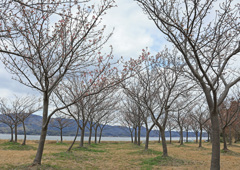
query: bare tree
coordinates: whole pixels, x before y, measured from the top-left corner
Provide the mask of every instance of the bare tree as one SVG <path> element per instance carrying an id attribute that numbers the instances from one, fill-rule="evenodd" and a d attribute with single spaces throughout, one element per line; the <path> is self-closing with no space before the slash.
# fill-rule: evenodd
<path id="1" fill-rule="evenodd" d="M 101 139 L 103 130 L 106 126 L 108 123 L 112 122 L 115 118 L 113 112 L 109 111 L 108 112 L 106 115 L 108 116 L 102 117 L 104 118 L 99 121 L 99 126 L 100 130 L 98 143 L 101 143 Z"/>
<path id="2" fill-rule="evenodd" d="M 223 3 L 214 0 L 202 1 L 181 0 L 171 1 L 165 0 L 161 1 L 151 0 L 136 0 L 145 12 L 161 32 L 166 35 L 168 41 L 169 41 L 180 51 L 184 58 L 189 70 L 189 74 L 197 80 L 205 95 L 208 105 L 210 113 L 212 125 L 212 153 L 211 170 L 220 170 L 220 143 L 218 113 L 218 108 L 224 100 L 227 95 L 230 88 L 240 80 L 239 72 L 234 75 L 225 71 L 230 69 L 230 64 L 232 60 L 240 52 L 239 35 L 240 37 L 239 20 L 240 20 L 238 16 L 240 8 L 236 1 L 226 1 Z M 220 6 L 219 10 L 215 11 L 214 6 Z"/>
<path id="3" fill-rule="evenodd" d="M 5 115 L 1 117 L 3 123 L 4 121 L 11 129 L 11 134 L 13 134 L 13 130 L 12 128 L 14 124 L 15 134 L 15 142 L 17 142 L 17 128 L 19 124 L 22 124 L 23 125 L 24 135 L 24 139 L 22 145 L 25 145 L 26 141 L 26 135 L 25 120 L 33 113 L 37 111 L 41 108 L 38 104 L 40 102 L 36 98 L 28 96 L 25 96 L 21 97 L 15 96 L 12 100 L 2 99 L 1 98 L 0 105 L 0 113 L 1 111 L 2 115 Z M 12 141 L 12 136 L 11 139 L 10 141 Z M 6 119 L 7 120 L 4 120 L 2 119 Z"/>
<path id="4" fill-rule="evenodd" d="M 234 98 L 229 99 L 228 96 L 223 103 L 219 106 L 219 112 L 220 126 L 222 133 L 223 138 L 224 146 L 223 150 L 226 151 L 228 150 L 227 145 L 226 133 L 226 129 L 230 126 L 236 121 L 237 121 L 239 115 L 240 109 L 240 99 L 234 100 Z"/>
<path id="5" fill-rule="evenodd" d="M 11 118 L 11 117 L 8 116 L 8 114 L 4 114 L 1 110 L 0 118 L 0 122 L 5 124 L 9 127 L 11 131 L 11 135 L 10 142 L 13 142 L 13 137 L 14 127 L 15 123 L 14 122 Z"/>
<path id="6" fill-rule="evenodd" d="M 1 52 L 3 56 L 2 60 L 8 70 L 15 75 L 15 79 L 21 83 L 27 86 L 35 89 L 42 93 L 43 103 L 43 116 L 41 136 L 36 156 L 34 160 L 33 165 L 41 164 L 41 162 L 48 124 L 52 115 L 61 109 L 58 108 L 49 114 L 48 109 L 50 97 L 55 88 L 59 86 L 59 83 L 68 76 L 74 73 L 88 71 L 90 66 L 96 66 L 101 70 L 106 67 L 105 65 L 112 56 L 110 54 L 107 58 L 100 54 L 100 50 L 109 38 L 111 34 L 105 37 L 103 35 L 105 26 L 101 27 L 97 27 L 100 23 L 100 17 L 104 15 L 105 11 L 114 6 L 113 0 L 101 1 L 98 5 L 86 6 L 70 1 L 66 1 L 68 5 L 58 3 L 48 6 L 47 1 L 43 0 L 35 6 L 42 10 L 26 7 L 26 4 L 18 3 L 13 3 L 13 8 L 18 10 L 18 15 L 12 15 L 12 13 L 7 13 L 3 16 L 6 20 L 5 27 L 8 28 L 7 38 L 2 38 L 0 42 Z M 16 36 L 11 36 L 12 29 L 18 32 Z M 37 2 L 32 0 L 28 4 Z M 70 101 L 74 103 L 75 101 Z"/>
<path id="7" fill-rule="evenodd" d="M 211 120 L 208 120 L 204 125 L 203 127 L 206 132 L 207 132 L 208 136 L 208 140 L 206 141 L 211 142 L 211 130 L 212 132 L 211 127 L 212 127 L 211 124 Z"/>
<path id="8" fill-rule="evenodd" d="M 60 140 L 62 144 L 63 142 L 63 129 L 67 127 L 70 127 L 72 125 L 73 121 L 64 115 L 59 113 L 56 113 L 56 118 L 51 118 L 50 122 L 50 126 L 56 128 L 60 130 Z"/>
<path id="9" fill-rule="evenodd" d="M 199 127 L 200 133 L 199 138 L 200 136 L 199 143 L 199 147 L 202 147 L 202 136 L 204 124 L 210 119 L 209 115 L 209 111 L 207 107 L 203 104 L 205 104 L 203 101 L 201 105 L 197 105 L 195 108 L 195 110 L 193 110 L 191 115 L 190 115 L 193 120 L 193 121 L 198 123 L 198 126 L 196 127 Z M 198 131 L 197 129 L 196 132 Z"/>
<path id="10" fill-rule="evenodd" d="M 189 94 L 187 95 L 186 93 L 186 97 L 187 96 L 189 97 L 179 98 L 175 103 L 175 112 L 174 112 L 172 117 L 173 119 L 176 123 L 178 125 L 180 137 L 180 145 L 183 145 L 183 133 L 184 127 L 187 122 L 189 118 L 189 113 L 192 109 L 191 105 L 190 107 L 189 104 L 189 100 L 191 99 Z"/>
<path id="11" fill-rule="evenodd" d="M 134 128 L 133 130 L 134 123 L 132 122 L 131 115 L 126 109 L 125 107 L 122 107 L 121 111 L 120 109 L 121 113 L 122 113 L 119 121 L 120 121 L 123 128 L 127 127 L 131 137 L 131 141 L 133 144 L 133 136 Z"/>
<path id="12" fill-rule="evenodd" d="M 189 116 L 185 121 L 184 125 L 183 126 L 186 132 L 186 142 L 188 142 L 188 138 L 190 127 L 191 122 L 191 118 Z"/>
<path id="13" fill-rule="evenodd" d="M 170 51 L 166 48 L 166 49 L 159 53 L 155 56 L 150 56 L 150 54 L 147 50 L 143 50 L 142 54 L 139 59 L 134 62 L 137 63 L 143 63 L 137 68 L 133 70 L 136 72 L 136 82 L 138 81 L 139 83 L 132 85 L 138 87 L 135 91 L 131 88 L 124 86 L 124 87 L 136 102 L 145 109 L 149 113 L 153 123 L 157 125 L 160 129 L 161 133 L 163 150 L 163 156 L 168 156 L 167 152 L 167 148 L 165 136 L 165 131 L 166 125 L 168 118 L 169 112 L 173 106 L 173 104 L 185 91 L 189 91 L 189 87 L 187 85 L 185 79 L 181 79 L 181 74 L 182 62 L 181 58 L 177 54 L 176 50 Z"/>
<path id="14" fill-rule="evenodd" d="M 176 124 L 173 118 L 173 116 L 174 115 L 170 114 L 168 120 L 167 121 L 166 128 L 169 132 L 170 144 L 172 143 L 172 130 L 176 128 Z"/>

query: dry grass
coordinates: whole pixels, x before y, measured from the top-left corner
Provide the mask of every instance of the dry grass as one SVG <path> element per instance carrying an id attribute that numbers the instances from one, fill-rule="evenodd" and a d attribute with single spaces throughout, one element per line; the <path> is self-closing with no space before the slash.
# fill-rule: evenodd
<path id="1" fill-rule="evenodd" d="M 180 148 L 178 143 L 168 144 L 169 158 L 165 159 L 160 156 L 162 149 L 161 145 L 155 142 L 150 143 L 149 147 L 150 151 L 144 151 L 144 146 L 136 146 L 128 142 L 104 142 L 100 144 L 88 146 L 86 143 L 86 148 L 79 149 L 76 144 L 72 152 L 68 153 L 66 151 L 70 144 L 70 142 L 66 142 L 66 144 L 60 145 L 55 143 L 55 141 L 47 141 L 45 147 L 42 164 L 42 167 L 37 169 L 109 169 L 113 170 L 122 169 L 122 170 L 129 169 L 175 169 L 180 170 L 191 169 L 209 169 L 211 157 L 211 145 L 208 143 L 204 143 L 202 148 L 198 148 L 198 145 L 194 143 L 188 143 L 181 147 Z M 2 144 L 8 141 L 0 140 L 0 169 L 28 169 L 32 162 L 36 153 L 35 149 L 27 150 L 6 150 L 6 145 Z M 237 170 L 239 169 L 240 155 L 240 144 L 234 144 L 233 146 L 229 146 L 230 152 L 221 152 L 221 169 Z M 28 141 L 27 145 L 33 148 L 37 148 L 37 141 Z"/>

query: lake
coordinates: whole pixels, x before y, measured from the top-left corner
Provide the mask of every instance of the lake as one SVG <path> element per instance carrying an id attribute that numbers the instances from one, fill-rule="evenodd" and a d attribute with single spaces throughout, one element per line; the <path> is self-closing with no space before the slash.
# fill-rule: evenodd
<path id="1" fill-rule="evenodd" d="M 132 139 L 129 137 L 103 137 L 102 136 L 101 141 L 129 141 Z M 38 140 L 40 139 L 40 135 L 27 135 L 27 140 Z M 60 140 L 60 136 L 48 136 L 47 135 L 46 140 Z M 0 139 L 10 139 L 11 135 L 9 134 L 0 134 Z M 70 141 L 72 141 L 74 138 L 74 136 L 63 136 L 63 140 Z M 150 137 L 150 141 L 158 141 L 158 137 Z M 191 140 L 193 141 L 197 138 L 193 137 L 189 137 L 188 139 L 189 141 Z M 18 135 L 18 139 L 23 139 L 24 137 L 24 135 Z M 172 137 L 172 140 L 179 140 L 179 137 Z M 84 141 L 88 141 L 88 137 L 84 137 Z M 141 137 L 141 141 L 145 141 L 145 137 Z M 203 141 L 208 139 L 207 138 L 207 137 L 203 137 Z M 170 138 L 168 137 L 166 137 L 166 140 L 170 140 Z M 80 139 L 80 137 L 77 137 L 78 142 Z M 94 137 L 92 137 L 92 140 L 94 140 Z M 184 139 L 185 141 L 185 138 Z"/>

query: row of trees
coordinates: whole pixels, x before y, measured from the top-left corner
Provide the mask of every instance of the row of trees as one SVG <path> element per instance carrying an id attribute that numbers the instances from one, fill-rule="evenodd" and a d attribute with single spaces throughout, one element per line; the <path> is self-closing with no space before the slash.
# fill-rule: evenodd
<path id="1" fill-rule="evenodd" d="M 145 149 L 148 149 L 149 134 L 156 125 L 159 128 L 162 139 L 163 153 L 164 157 L 168 155 L 165 137 L 165 131 L 175 129 L 179 130 L 180 134 L 180 144 L 183 145 L 183 129 L 187 131 L 191 130 L 195 132 L 197 138 L 200 132 L 199 148 L 202 146 L 202 135 L 204 128 L 212 138 L 212 132 L 210 120 L 209 109 L 199 86 L 196 82 L 190 81 L 186 73 L 183 61 L 175 49 L 171 52 L 167 49 L 153 57 L 147 50 L 143 50 L 143 52 L 139 59 L 134 62 L 139 64 L 134 70 L 134 76 L 121 84 L 123 95 L 122 102 L 124 106 L 121 111 L 122 115 L 121 121 L 124 125 L 129 127 L 130 133 L 133 139 L 133 132 L 135 132 L 135 143 L 139 143 L 141 126 L 146 127 L 146 136 Z M 227 147 L 225 140 L 225 128 L 233 124 L 239 117 L 239 97 L 238 86 L 233 93 L 232 91 L 232 98 L 230 101 L 227 97 L 224 102 L 218 107 L 219 113 L 220 129 L 223 134 L 224 144 L 225 142 L 224 148 L 226 151 Z M 136 137 L 138 132 L 138 141 Z M 230 105 L 227 107 L 224 105 Z"/>
<path id="2" fill-rule="evenodd" d="M 101 18 L 107 10 L 115 6 L 114 0 L 106 0 L 100 1 L 98 5 L 92 5 L 85 1 L 68 1 L 42 0 L 18 1 L 6 0 L 0 3 L 1 10 L 0 23 L 0 51 L 2 55 L 1 59 L 8 71 L 14 75 L 14 79 L 23 84 L 38 91 L 42 96 L 42 125 L 41 134 L 36 156 L 34 160 L 33 165 L 41 164 L 42 156 L 49 123 L 51 118 L 55 113 L 60 112 L 65 109 L 71 111 L 71 107 L 77 107 L 75 103 L 84 103 L 87 97 L 96 94 L 118 82 L 116 78 L 120 80 L 124 79 L 125 74 L 115 77 L 117 70 L 111 65 L 113 56 L 111 47 L 109 54 L 102 54 L 101 51 L 103 46 L 110 37 L 112 33 L 104 35 L 105 26 L 101 24 Z M 88 108 L 80 107 L 85 112 Z M 78 86 L 73 86 L 75 82 Z"/>
<path id="3" fill-rule="evenodd" d="M 25 122 L 28 117 L 33 113 L 36 112 L 41 109 L 41 107 L 38 100 L 36 100 L 36 98 L 28 96 L 23 97 L 19 97 L 15 96 L 16 97 L 12 100 L 6 99 L 1 99 L 0 102 L 0 113 L 1 111 L 0 118 L 0 122 L 6 124 L 11 130 L 11 137 L 10 142 L 13 142 L 13 134 L 14 132 L 15 136 L 14 142 L 17 142 L 17 127 L 22 124 L 23 129 L 24 133 L 24 139 L 22 145 L 25 145 L 26 143 L 26 129 Z"/>
<path id="4" fill-rule="evenodd" d="M 225 115 L 219 120 L 220 112 L 227 113 L 229 108 L 224 106 L 224 102 L 231 88 L 240 81 L 239 68 L 232 69 L 232 59 L 240 54 L 239 38 L 240 34 L 239 17 L 239 5 L 230 0 L 220 4 L 214 0 L 202 1 L 188 0 L 164 1 L 135 0 L 170 43 L 174 46 L 173 50 L 166 49 L 154 56 L 150 56 L 149 50 L 143 50 L 143 54 L 136 60 L 132 59 L 123 66 L 123 70 L 119 73 L 113 65 L 112 48 L 109 54 L 102 54 L 101 50 L 111 35 L 104 36 L 105 26 L 101 25 L 101 18 L 108 9 L 116 5 L 113 0 L 101 0 L 98 5 L 92 5 L 88 2 L 61 0 L 63 1 L 47 0 L 30 0 L 26 1 L 10 0 L 4 0 L 0 5 L 1 10 L 0 23 L 0 51 L 2 55 L 1 59 L 8 71 L 12 73 L 17 81 L 40 92 L 42 96 L 42 105 L 43 115 L 41 135 L 36 156 L 33 165 L 41 164 L 41 161 L 48 125 L 52 116 L 59 112 L 71 115 L 78 123 L 81 119 L 97 122 L 95 116 L 100 117 L 106 113 L 98 110 L 104 105 L 99 101 L 106 101 L 104 96 L 109 99 L 112 87 L 119 84 L 120 89 L 119 94 L 122 98 L 122 105 L 127 106 L 123 111 L 126 115 L 132 112 L 137 113 L 132 117 L 139 120 L 132 128 L 140 130 L 142 124 L 147 127 L 147 137 L 155 125 L 160 129 L 162 139 L 164 156 L 167 156 L 167 147 L 164 135 L 169 116 L 173 117 L 181 130 L 186 121 L 183 116 L 192 111 L 190 116 L 200 124 L 204 124 L 210 116 L 211 126 L 212 155 L 211 170 L 220 169 L 220 125 L 224 127 L 220 120 L 228 120 Z M 79 127 L 84 134 L 84 120 L 83 124 L 77 123 Z M 214 5 L 220 5 L 219 10 L 214 11 Z M 203 116 L 204 110 L 208 110 L 209 116 Z M 238 121 L 227 121 L 230 126 Z M 222 128 L 224 136 L 227 128 Z M 214 14 L 215 18 L 208 22 Z M 193 103 L 198 99 L 197 106 Z M 113 110 L 110 105 L 108 112 Z M 96 113 L 91 116 L 87 113 Z M 234 120 L 234 116 L 229 116 Z"/>
<path id="5" fill-rule="evenodd" d="M 212 128 L 212 147 L 211 170 L 220 170 L 220 131 L 219 133 L 220 124 L 218 116 L 220 114 L 218 109 L 225 99 L 231 87 L 240 81 L 239 71 L 230 68 L 231 62 L 239 54 L 240 50 L 239 38 L 240 34 L 239 15 L 239 4 L 233 1 L 224 1 L 223 3 L 219 3 L 219 1 L 211 0 L 206 1 L 190 0 L 182 1 L 184 0 L 169 1 L 165 0 L 161 1 L 149 0 L 135 0 L 148 16 L 156 25 L 160 32 L 164 34 L 169 42 L 174 45 L 184 59 L 188 69 L 186 71 L 190 77 L 198 83 L 205 97 L 209 109 Z M 215 6 L 219 6 L 219 10 L 215 10 Z"/>

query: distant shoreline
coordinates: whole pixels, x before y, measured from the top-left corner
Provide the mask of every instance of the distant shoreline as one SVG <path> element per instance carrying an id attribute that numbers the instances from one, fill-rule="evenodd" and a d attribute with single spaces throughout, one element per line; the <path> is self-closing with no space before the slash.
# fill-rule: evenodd
<path id="1" fill-rule="evenodd" d="M 101 137 L 101 141 L 131 141 L 131 137 L 112 137 L 108 136 L 110 137 Z M 39 140 L 40 136 L 41 135 L 27 135 L 27 140 Z M 60 136 L 49 136 L 49 134 L 46 138 L 46 140 L 53 140 L 58 141 L 60 140 Z M 0 139 L 10 140 L 11 134 L 0 134 Z M 63 140 L 68 141 L 72 141 L 74 138 L 74 136 L 63 136 Z M 158 141 L 158 137 L 150 137 L 150 141 Z M 20 140 L 23 139 L 24 135 L 18 135 L 18 139 Z M 172 137 L 172 140 L 174 140 L 178 141 L 179 139 L 179 137 Z M 189 137 L 188 140 L 191 140 L 193 141 L 197 138 L 193 137 Z M 88 141 L 88 136 L 85 136 L 84 139 L 84 141 Z M 141 141 L 145 141 L 145 137 L 141 137 Z M 207 137 L 203 137 L 202 140 L 207 140 Z M 168 137 L 166 137 L 167 142 L 169 140 L 171 139 Z M 80 140 L 80 136 L 79 137 L 78 135 L 77 140 Z M 94 135 L 92 138 L 92 141 L 94 141 Z M 186 139 L 185 137 L 184 140 Z"/>

